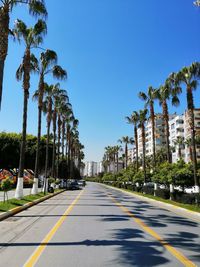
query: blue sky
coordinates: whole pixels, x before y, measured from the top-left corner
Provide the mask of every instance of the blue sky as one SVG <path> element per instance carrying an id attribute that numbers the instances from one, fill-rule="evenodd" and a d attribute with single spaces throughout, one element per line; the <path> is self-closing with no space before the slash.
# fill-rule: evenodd
<path id="1" fill-rule="evenodd" d="M 85 145 L 86 160 L 100 161 L 103 155 L 104 147 L 108 145 L 115 145 L 121 136 L 133 134 L 132 126 L 126 124 L 124 117 L 130 115 L 132 111 L 143 108 L 143 103 L 137 96 L 139 91 L 145 91 L 150 85 L 157 87 L 162 84 L 170 73 L 199 60 L 200 52 L 200 8 L 195 7 L 192 0 L 142 0 L 62 0 L 56 1 L 46 0 L 46 5 L 48 9 L 48 32 L 43 47 L 55 50 L 59 58 L 58 63 L 68 71 L 68 81 L 61 82 L 62 88 L 67 90 L 76 116 L 80 121 L 79 129 L 81 142 Z M 6 63 L 2 109 L 0 113 L 0 130 L 21 132 L 22 124 L 22 110 L 23 94 L 20 82 L 15 81 L 15 72 L 22 59 L 24 46 L 13 42 L 10 37 L 8 57 Z M 28 117 L 28 133 L 37 134 L 37 106 L 30 96 Z M 22 19 L 27 25 L 31 25 L 37 21 L 29 16 L 27 8 L 21 6 L 14 9 L 11 18 L 11 29 L 16 18 Z M 182 113 L 186 107 L 185 90 L 181 96 L 181 104 L 179 108 L 170 108 L 170 112 Z M 33 75 L 31 84 L 30 95 L 37 89 L 38 77 Z M 199 88 L 195 93 L 195 105 L 200 108 L 200 93 Z M 42 133 L 46 133 L 46 125 L 44 117 Z M 45 80 L 50 83 L 55 82 L 50 76 Z M 156 106 L 156 111 L 160 112 L 160 107 Z M 33 51 L 37 54 L 41 51 Z"/>

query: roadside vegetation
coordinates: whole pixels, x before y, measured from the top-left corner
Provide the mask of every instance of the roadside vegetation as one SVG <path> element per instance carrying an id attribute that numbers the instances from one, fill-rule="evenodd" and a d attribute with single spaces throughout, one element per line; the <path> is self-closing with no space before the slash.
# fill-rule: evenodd
<path id="1" fill-rule="evenodd" d="M 21 134 L 13 133 L 0 133 L 0 169 L 15 169 L 16 177 L 16 191 L 15 196 L 18 200 L 23 198 L 24 176 L 25 169 L 30 169 L 34 171 L 33 181 L 28 184 L 32 186 L 31 193 L 37 195 L 40 175 L 44 177 L 44 190 L 48 189 L 47 183 L 50 176 L 56 179 L 69 179 L 80 177 L 80 170 L 83 165 L 84 154 L 83 150 L 84 146 L 80 143 L 78 127 L 79 122 L 74 113 L 67 91 L 57 81 L 67 80 L 67 72 L 62 66 L 58 64 L 58 54 L 52 49 L 43 45 L 47 31 L 48 26 L 46 20 L 48 13 L 44 0 L 30 0 L 24 1 L 6 0 L 2 0 L 0 4 L 0 108 L 2 100 L 4 72 L 7 54 L 9 54 L 8 44 L 12 38 L 24 46 L 24 51 L 21 63 L 15 73 L 11 74 L 16 76 L 17 81 L 21 82 L 21 86 L 23 91 L 23 113 L 21 114 L 22 122 L 22 129 Z M 38 111 L 36 117 L 37 137 L 32 136 L 27 134 L 27 122 L 29 122 L 28 112 L 30 97 L 36 101 Z M 23 11 L 28 7 L 29 14 L 37 19 L 33 25 L 28 25 L 19 18 L 16 18 L 14 28 L 11 30 L 10 16 L 17 5 Z M 34 94 L 30 96 L 30 90 L 32 89 L 31 76 L 36 74 L 38 78 L 38 87 Z M 43 115 L 46 116 L 46 123 L 47 129 L 46 136 L 41 136 Z M 56 83 L 48 84 L 47 82 L 48 77 L 54 78 Z"/>

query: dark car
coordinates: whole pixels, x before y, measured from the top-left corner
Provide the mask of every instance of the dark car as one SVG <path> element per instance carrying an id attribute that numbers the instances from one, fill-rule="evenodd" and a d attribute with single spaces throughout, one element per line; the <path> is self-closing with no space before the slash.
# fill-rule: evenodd
<path id="1" fill-rule="evenodd" d="M 67 183 L 67 189 L 70 190 L 76 190 L 80 189 L 78 182 L 75 180 L 69 180 Z"/>

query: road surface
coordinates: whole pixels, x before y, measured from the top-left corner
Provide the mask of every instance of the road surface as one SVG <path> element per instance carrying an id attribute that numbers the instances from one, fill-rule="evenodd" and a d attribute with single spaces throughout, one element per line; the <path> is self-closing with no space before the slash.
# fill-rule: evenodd
<path id="1" fill-rule="evenodd" d="M 7 219 L 7 220 L 0 222 L 0 266 L 19 267 L 23 266 L 52 267 L 92 267 L 147 266 L 168 266 L 172 267 L 181 266 L 200 266 L 200 219 L 196 218 L 191 219 L 178 214 L 129 194 L 97 184 L 89 183 L 84 190 L 72 191 L 66 191 L 27 210 Z"/>

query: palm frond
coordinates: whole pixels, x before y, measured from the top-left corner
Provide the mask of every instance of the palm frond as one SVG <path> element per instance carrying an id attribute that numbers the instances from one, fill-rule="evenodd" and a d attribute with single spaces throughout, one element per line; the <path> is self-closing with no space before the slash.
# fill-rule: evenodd
<path id="1" fill-rule="evenodd" d="M 34 15 L 35 16 L 39 16 L 44 15 L 42 16 L 47 17 L 48 14 L 43 0 L 30 0 L 28 1 L 29 5 L 29 10 L 30 14 Z"/>
<path id="2" fill-rule="evenodd" d="M 61 66 L 57 65 L 55 66 L 54 66 L 52 71 L 53 75 L 53 77 L 58 79 L 63 80 L 67 78 L 67 73 Z"/>

